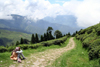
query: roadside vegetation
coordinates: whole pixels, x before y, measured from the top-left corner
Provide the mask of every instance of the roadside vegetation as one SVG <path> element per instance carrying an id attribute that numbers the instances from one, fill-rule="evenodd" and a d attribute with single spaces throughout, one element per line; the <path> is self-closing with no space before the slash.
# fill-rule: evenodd
<path id="1" fill-rule="evenodd" d="M 98 59 L 100 58 L 100 22 L 99 24 L 89 27 L 85 29 L 81 30 L 77 33 L 75 37 L 77 37 L 75 38 L 82 41 L 82 47 L 88 51 L 89 60 Z"/>
<path id="2" fill-rule="evenodd" d="M 63 54 L 60 58 L 56 59 L 56 60 L 52 65 L 52 67 L 67 67 L 65 66 L 72 67 L 100 67 L 100 22 L 99 24 L 89 27 L 85 29 L 81 29 L 80 31 L 77 31 L 71 35 L 76 38 L 74 39 L 76 43 L 76 48 L 70 51 Z"/>
<path id="3" fill-rule="evenodd" d="M 77 38 L 74 38 L 75 44 L 76 42 L 76 47 L 73 49 L 69 51 L 64 53 L 63 55 L 56 59 L 54 63 L 53 62 L 52 67 L 100 67 L 99 62 L 98 64 L 99 60 L 100 59 L 95 59 L 90 61 L 88 55 L 88 51 L 83 48 L 82 46 L 82 42 L 81 41 L 76 39 Z M 48 67 L 48 66 L 47 65 L 47 67 Z"/>
<path id="4" fill-rule="evenodd" d="M 67 41 L 66 39 L 64 43 L 60 43 L 60 45 L 55 44 L 57 45 L 52 44 L 51 46 L 41 47 L 43 46 L 41 46 L 36 49 L 34 49 L 28 48 L 27 50 L 23 50 L 23 54 L 27 57 L 30 57 L 30 55 L 35 53 L 40 52 L 51 49 L 61 48 L 66 46 L 69 41 L 69 37 L 68 36 Z M 3 57 L 1 58 L 0 59 L 0 67 L 3 67 L 11 65 L 13 62 L 10 58 L 11 54 L 11 52 L 3 52 L 5 53 L 0 53 L 0 57 Z M 52 42 L 54 40 L 51 40 L 47 42 Z M 63 37 L 64 38 L 59 38 L 61 39 L 65 38 Z M 33 43 L 33 45 L 34 45 L 34 44 Z M 6 64 L 5 65 L 5 63 L 6 63 Z"/>

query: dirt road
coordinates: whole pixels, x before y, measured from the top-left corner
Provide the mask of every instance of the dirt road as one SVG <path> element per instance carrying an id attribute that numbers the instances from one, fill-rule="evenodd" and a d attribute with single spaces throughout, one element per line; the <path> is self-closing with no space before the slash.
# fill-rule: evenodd
<path id="1" fill-rule="evenodd" d="M 35 54 L 31 54 L 31 56 L 27 58 L 27 59 L 22 61 L 22 63 L 18 63 L 14 62 L 14 64 L 8 67 L 44 67 L 48 65 L 51 65 L 55 60 L 56 59 L 62 55 L 62 53 L 67 52 L 69 50 L 73 49 L 75 47 L 75 43 L 73 39 L 73 38 L 74 37 L 70 38 L 68 45 L 65 47 L 57 49 L 51 49 L 41 52 L 39 52 Z"/>

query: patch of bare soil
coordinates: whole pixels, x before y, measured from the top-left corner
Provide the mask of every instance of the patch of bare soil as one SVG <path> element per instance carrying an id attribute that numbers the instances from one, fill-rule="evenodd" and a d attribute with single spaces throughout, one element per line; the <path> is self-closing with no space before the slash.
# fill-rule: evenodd
<path id="1" fill-rule="evenodd" d="M 27 59 L 22 61 L 22 63 L 20 63 L 14 62 L 14 64 L 9 66 L 10 67 L 44 67 L 48 65 L 51 65 L 55 60 L 56 59 L 62 55 L 62 53 L 67 52 L 69 50 L 73 49 L 75 46 L 75 41 L 74 43 L 73 38 L 70 38 L 68 45 L 66 47 L 57 49 L 51 49 L 41 52 L 39 52 L 35 54 L 31 54 L 31 56 L 29 57 L 27 57 Z"/>

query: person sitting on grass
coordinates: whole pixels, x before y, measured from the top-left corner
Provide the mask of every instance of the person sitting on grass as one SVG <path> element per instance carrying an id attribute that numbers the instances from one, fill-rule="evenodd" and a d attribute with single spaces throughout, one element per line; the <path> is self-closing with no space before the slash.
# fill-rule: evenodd
<path id="1" fill-rule="evenodd" d="M 26 59 L 24 55 L 22 53 L 23 51 L 19 48 L 21 47 L 16 47 L 15 51 L 14 49 L 12 53 L 10 54 L 13 56 L 10 56 L 11 61 L 12 60 L 18 60 L 16 61 L 21 62 L 21 57 L 22 55 L 23 59 Z"/>

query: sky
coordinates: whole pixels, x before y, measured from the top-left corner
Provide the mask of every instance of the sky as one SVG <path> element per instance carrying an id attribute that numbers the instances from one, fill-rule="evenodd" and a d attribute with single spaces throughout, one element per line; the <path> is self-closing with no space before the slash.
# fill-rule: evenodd
<path id="1" fill-rule="evenodd" d="M 82 27 L 86 27 L 96 24 L 100 22 L 100 0 L 0 0 L 0 19 L 12 19 L 12 16 L 9 15 L 14 14 L 16 14 L 24 16 L 27 16 L 28 19 L 35 19 L 33 20 L 43 19 L 43 18 L 48 16 L 53 17 L 55 18 L 56 16 L 61 15 L 72 15 L 76 17 L 78 19 L 76 19 L 77 21 L 76 22 L 78 26 Z"/>

